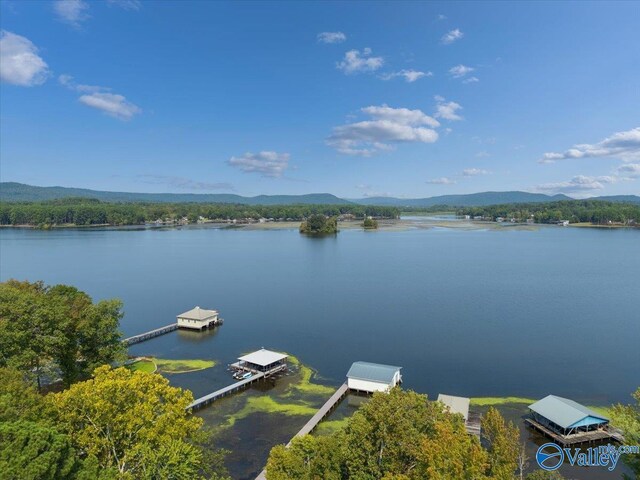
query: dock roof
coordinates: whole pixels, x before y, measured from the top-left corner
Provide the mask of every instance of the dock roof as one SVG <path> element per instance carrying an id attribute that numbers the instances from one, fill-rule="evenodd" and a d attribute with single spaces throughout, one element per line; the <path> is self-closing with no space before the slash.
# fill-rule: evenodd
<path id="1" fill-rule="evenodd" d="M 218 311 L 212 310 L 203 309 L 197 306 L 193 309 L 176 316 L 179 318 L 183 318 L 193 320 L 205 320 L 214 316 L 218 315 Z"/>
<path id="2" fill-rule="evenodd" d="M 277 352 L 271 351 L 263 348 L 259 350 L 243 356 L 238 358 L 238 360 L 262 366 L 267 366 L 287 358 L 288 355 Z"/>
<path id="3" fill-rule="evenodd" d="M 559 426 L 565 428 L 608 422 L 608 418 L 572 400 L 552 395 L 548 396 L 530 405 L 529 409 L 535 412 Z"/>
<path id="4" fill-rule="evenodd" d="M 379 364 L 359 361 L 353 363 L 347 374 L 348 378 L 381 383 L 392 384 L 395 375 L 402 367 Z"/>
<path id="5" fill-rule="evenodd" d="M 465 397 L 461 397 L 448 395 L 444 394 L 438 394 L 437 401 L 441 402 L 446 405 L 449 409 L 451 413 L 461 414 L 465 420 L 468 420 L 469 412 L 470 399 Z"/>

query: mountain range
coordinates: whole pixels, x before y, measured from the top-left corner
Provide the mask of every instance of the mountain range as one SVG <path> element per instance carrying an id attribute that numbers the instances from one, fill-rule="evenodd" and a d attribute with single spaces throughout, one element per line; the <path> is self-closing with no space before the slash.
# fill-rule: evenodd
<path id="1" fill-rule="evenodd" d="M 493 192 L 483 192 L 470 194 L 446 195 L 414 199 L 387 197 L 370 197 L 358 199 L 344 199 L 328 193 L 316 193 L 301 195 L 263 195 L 248 197 L 232 194 L 152 193 L 115 192 L 55 186 L 49 187 L 35 186 L 14 182 L 0 182 L 0 201 L 11 202 L 22 202 L 43 201 L 73 197 L 92 198 L 107 202 L 192 203 L 225 203 L 255 205 L 301 204 L 354 204 L 404 207 L 427 207 L 439 205 L 458 206 L 482 206 L 509 203 L 538 203 L 574 199 L 563 194 L 549 195 L 519 191 Z M 594 197 L 590 199 L 617 202 L 627 202 L 640 204 L 640 196 L 634 195 L 608 196 Z"/>

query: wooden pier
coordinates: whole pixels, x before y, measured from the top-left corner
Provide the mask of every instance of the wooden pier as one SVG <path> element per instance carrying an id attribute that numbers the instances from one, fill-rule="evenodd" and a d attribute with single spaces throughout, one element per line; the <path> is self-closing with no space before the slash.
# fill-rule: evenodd
<path id="1" fill-rule="evenodd" d="M 125 346 L 129 346 L 135 344 L 140 343 L 153 338 L 160 336 L 178 329 L 178 323 L 173 323 L 147 332 L 123 339 L 122 342 Z"/>
<path id="2" fill-rule="evenodd" d="M 335 407 L 349 391 L 347 383 L 345 381 L 336 391 L 303 427 L 296 433 L 292 439 L 286 446 L 288 448 L 295 437 L 300 437 L 311 433 L 315 428 Z M 255 480 L 266 480 L 266 468 L 259 473 Z"/>
<path id="3" fill-rule="evenodd" d="M 186 409 L 194 411 L 204 407 L 223 397 L 236 392 L 245 387 L 266 377 L 265 374 L 261 372 L 253 374 L 250 378 L 248 378 L 237 382 L 227 386 L 214 392 L 194 400 Z"/>
<path id="4" fill-rule="evenodd" d="M 336 391 L 315 414 L 301 429 L 293 438 L 303 436 L 311 433 L 315 428 L 331 411 L 347 393 L 349 390 L 347 383 L 342 384 Z M 286 445 L 289 447 L 293 439 Z"/>
<path id="5" fill-rule="evenodd" d="M 613 429 L 610 431 L 605 429 L 601 429 L 588 432 L 582 432 L 564 436 L 553 431 L 543 425 L 532 418 L 525 418 L 525 424 L 537 430 L 553 440 L 557 443 L 563 446 L 584 443 L 598 442 L 606 440 L 612 439 L 623 444 L 624 438 L 620 432 Z"/>

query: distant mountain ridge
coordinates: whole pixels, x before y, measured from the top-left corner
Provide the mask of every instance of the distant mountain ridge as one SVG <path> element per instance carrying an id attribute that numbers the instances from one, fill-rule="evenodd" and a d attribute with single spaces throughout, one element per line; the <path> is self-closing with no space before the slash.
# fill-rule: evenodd
<path id="1" fill-rule="evenodd" d="M 299 195 L 261 195 L 253 197 L 246 197 L 234 194 L 150 193 L 115 192 L 54 186 L 50 187 L 42 187 L 12 182 L 1 182 L 0 187 L 0 201 L 15 202 L 43 201 L 73 197 L 92 198 L 107 202 L 138 202 L 161 203 L 221 203 L 255 205 L 304 204 L 336 204 L 353 203 L 326 193 Z"/>
<path id="2" fill-rule="evenodd" d="M 234 194 L 150 193 L 115 192 L 54 186 L 50 187 L 33 186 L 14 182 L 0 182 L 0 201 L 13 202 L 22 202 L 43 201 L 73 197 L 92 198 L 107 202 L 189 203 L 221 203 L 255 205 L 316 204 L 328 205 L 347 204 L 406 207 L 427 207 L 442 205 L 465 207 L 472 206 L 482 206 L 511 203 L 538 203 L 574 199 L 562 194 L 552 196 L 544 194 L 519 191 L 493 192 L 484 192 L 469 194 L 449 195 L 412 199 L 389 197 L 371 197 L 359 199 L 344 199 L 328 193 L 319 193 L 300 195 L 261 195 L 253 197 L 246 197 Z M 591 197 L 595 200 L 640 204 L 640 195 L 617 195 L 613 196 Z"/>

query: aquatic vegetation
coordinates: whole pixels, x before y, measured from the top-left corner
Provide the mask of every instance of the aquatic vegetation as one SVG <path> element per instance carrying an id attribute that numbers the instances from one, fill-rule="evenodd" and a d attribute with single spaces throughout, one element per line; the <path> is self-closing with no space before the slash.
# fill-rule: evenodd
<path id="1" fill-rule="evenodd" d="M 177 360 L 163 359 L 152 357 L 145 357 L 131 364 L 129 368 L 135 371 L 142 371 L 152 373 L 156 372 L 171 374 L 185 373 L 203 370 L 215 366 L 216 362 L 212 360 L 185 360 L 187 359 Z"/>
<path id="2" fill-rule="evenodd" d="M 314 434 L 321 435 L 330 435 L 346 427 L 351 417 L 344 417 L 337 420 L 326 420 L 319 423 L 314 432 Z"/>
<path id="3" fill-rule="evenodd" d="M 126 367 L 134 371 L 142 371 L 148 373 L 153 373 L 157 370 L 157 366 L 152 360 L 148 359 L 140 359 L 131 364 Z"/>
<path id="4" fill-rule="evenodd" d="M 154 358 L 154 360 L 158 367 L 158 370 L 163 373 L 168 373 L 172 374 L 192 372 L 214 367 L 217 363 L 212 360 L 189 359 L 174 360 Z"/>
<path id="5" fill-rule="evenodd" d="M 265 413 L 272 414 L 277 413 L 287 415 L 312 416 L 316 412 L 316 408 L 304 403 L 280 403 L 269 396 L 265 395 L 257 397 L 250 397 L 243 408 L 238 412 L 228 417 L 227 422 L 227 426 L 233 426 L 237 420 L 241 420 L 254 413 Z"/>
<path id="6" fill-rule="evenodd" d="M 302 364 L 298 358 L 294 356 L 289 356 L 289 363 L 298 367 L 300 377 L 299 381 L 290 385 L 289 390 L 285 396 L 292 396 L 293 392 L 292 390 L 295 390 L 301 393 L 316 395 L 331 395 L 335 390 L 335 388 L 325 385 L 314 383 L 311 382 L 312 378 L 316 376 L 316 372 L 309 367 Z"/>
<path id="7" fill-rule="evenodd" d="M 508 404 L 518 403 L 531 404 L 537 400 L 521 397 L 476 397 L 470 399 L 471 405 L 480 406 L 488 406 Z"/>

